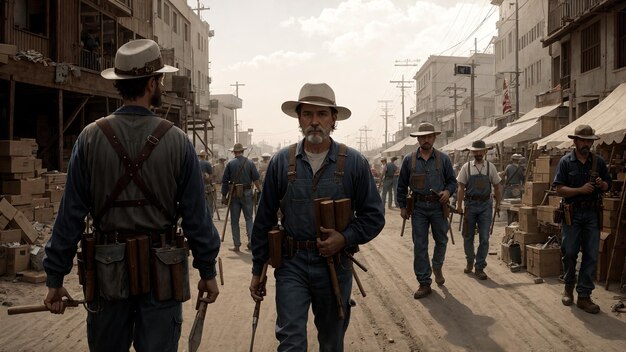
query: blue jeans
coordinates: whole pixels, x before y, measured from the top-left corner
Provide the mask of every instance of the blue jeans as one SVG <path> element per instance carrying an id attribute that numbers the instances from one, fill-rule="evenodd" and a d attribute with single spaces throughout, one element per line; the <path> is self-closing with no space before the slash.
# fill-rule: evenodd
<path id="1" fill-rule="evenodd" d="M 241 244 L 239 222 L 241 209 L 243 210 L 246 226 L 246 233 L 249 241 L 253 226 L 252 207 L 253 207 L 252 200 L 252 190 L 247 188 L 244 192 L 244 197 L 242 198 L 232 197 L 230 208 L 231 216 L 231 227 L 234 245 L 235 247 L 239 247 Z"/>
<path id="2" fill-rule="evenodd" d="M 576 283 L 576 266 L 579 250 L 582 249 L 582 261 L 578 277 L 576 288 L 579 297 L 589 297 L 594 288 L 593 278 L 595 274 L 599 244 L 599 229 L 597 215 L 595 209 L 581 208 L 575 208 L 571 225 L 562 224 L 562 235 L 561 248 L 564 273 L 564 281 L 566 285 L 574 286 Z"/>
<path id="3" fill-rule="evenodd" d="M 429 286 L 432 282 L 431 276 L 433 268 L 441 268 L 444 262 L 448 239 L 447 237 L 448 225 L 448 220 L 444 218 L 441 206 L 439 202 L 416 202 L 411 219 L 414 248 L 414 271 L 419 284 Z M 428 237 L 429 227 L 431 228 L 435 245 L 432 260 L 432 268 L 429 262 L 428 245 Z"/>
<path id="4" fill-rule="evenodd" d="M 179 338 L 181 334 L 182 314 L 182 303 L 173 300 L 157 302 L 150 293 L 145 295 L 133 297 L 125 300 L 115 301 L 106 301 L 100 297 L 99 302 L 101 309 L 98 313 L 87 313 L 87 337 L 90 351 L 114 352 L 119 351 L 129 351 L 132 343 L 136 351 L 177 351 Z M 95 305 L 91 303 L 90 308 L 95 309 Z"/>
<path id="5" fill-rule="evenodd" d="M 482 270 L 487 266 L 486 259 L 489 249 L 489 234 L 492 218 L 492 201 L 483 202 L 477 201 L 468 201 L 466 211 L 464 215 L 464 221 L 467 221 L 467 228 L 462 230 L 468 233 L 463 233 L 464 247 L 464 251 L 468 262 L 475 261 L 475 268 Z M 476 255 L 474 251 L 475 228 L 478 224 L 479 243 Z"/>
<path id="6" fill-rule="evenodd" d="M 392 206 L 393 202 L 393 181 L 392 179 L 388 179 L 384 181 L 383 180 L 382 198 L 383 204 L 387 203 L 389 208 Z"/>
<path id="7" fill-rule="evenodd" d="M 393 179 L 393 186 L 392 184 L 393 194 L 394 204 L 396 208 L 399 208 L 399 205 L 397 199 L 397 193 L 398 181 L 399 177 L 398 176 L 394 176 Z"/>
<path id="8" fill-rule="evenodd" d="M 326 259 L 320 256 L 317 250 L 298 250 L 293 258 L 285 260 L 283 266 L 275 271 L 277 319 L 276 324 L 276 337 L 279 341 L 278 351 L 307 351 L 307 323 L 309 307 L 311 305 L 314 316 L 314 322 L 317 328 L 320 351 L 344 351 L 343 344 L 344 336 L 349 324 L 350 316 L 350 309 L 349 302 L 352 285 L 351 263 L 343 255 L 341 264 L 335 265 L 343 303 L 345 316 L 344 320 L 339 320 L 336 301 L 330 281 L 329 270 Z"/>

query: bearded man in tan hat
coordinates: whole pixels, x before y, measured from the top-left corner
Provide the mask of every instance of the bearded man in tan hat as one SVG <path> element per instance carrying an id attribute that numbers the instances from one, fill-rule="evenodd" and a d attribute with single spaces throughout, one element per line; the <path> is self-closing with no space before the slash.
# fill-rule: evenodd
<path id="1" fill-rule="evenodd" d="M 153 40 L 142 39 L 129 42 L 120 47 L 115 56 L 115 67 L 102 71 L 101 76 L 115 81 L 115 86 L 122 97 L 123 105 L 112 114 L 88 125 L 80 134 L 73 149 L 68 168 L 68 178 L 51 239 L 47 244 L 44 265 L 47 275 L 48 292 L 44 301 L 47 308 L 54 314 L 63 313 L 66 306 L 63 299 L 72 299 L 63 285 L 63 277 L 71 272 L 78 242 L 82 239 L 79 271 L 83 279 L 85 298 L 88 302 L 87 325 L 88 344 L 91 351 L 128 351 L 132 344 L 137 351 L 176 351 L 181 332 L 182 302 L 190 298 L 188 265 L 184 239 L 177 229 L 178 215 L 182 216 L 182 229 L 194 257 L 193 265 L 200 273 L 198 288 L 207 303 L 215 302 L 219 292 L 215 279 L 215 262 L 220 246 L 219 235 L 207 213 L 203 184 L 197 155 L 186 134 L 170 122 L 155 115 L 149 108 L 160 104 L 163 74 L 178 70 L 163 63 L 159 47 Z M 164 257 L 175 258 L 183 271 L 180 281 L 161 270 L 156 281 L 150 279 L 151 265 L 158 265 Z M 94 218 L 93 234 L 83 234 L 87 213 Z M 141 270 L 126 263 L 132 258 L 145 265 Z M 171 284 L 175 289 L 158 285 L 161 280 Z"/>
<path id="2" fill-rule="evenodd" d="M 250 240 L 250 236 L 252 231 L 253 219 L 253 186 L 260 193 L 261 189 L 260 176 L 254 163 L 242 154 L 247 148 L 240 143 L 236 143 L 230 151 L 234 153 L 234 158 L 227 163 L 225 167 L 222 179 L 222 204 L 230 204 L 231 224 L 231 230 L 234 246 L 228 249 L 238 253 L 241 245 L 239 221 L 242 210 L 245 220 L 247 240 L 247 248 L 251 249 Z"/>
<path id="3" fill-rule="evenodd" d="M 475 266 L 474 276 L 480 280 L 485 280 L 489 278 L 483 269 L 488 265 L 486 261 L 489 249 L 489 239 L 492 220 L 492 209 L 494 205 L 492 199 L 495 198 L 495 212 L 499 214 L 500 205 L 502 196 L 501 179 L 495 165 L 484 158 L 488 148 L 483 140 L 478 140 L 473 142 L 469 149 L 475 160 L 469 161 L 462 166 L 457 176 L 458 190 L 457 211 L 464 214 L 462 234 L 464 241 L 464 247 L 467 263 L 464 273 L 470 274 Z M 475 230 L 478 226 L 479 245 L 475 253 L 474 249 Z"/>
<path id="4" fill-rule="evenodd" d="M 397 189 L 397 199 L 403 219 L 411 219 L 414 248 L 414 271 L 420 288 L 414 293 L 414 299 L 420 299 L 427 296 L 431 293 L 431 273 L 435 274 L 435 282 L 439 285 L 443 285 L 445 281 L 442 271 L 447 245 L 448 220 L 444 214 L 449 202 L 449 198 L 456 190 L 456 181 L 452 164 L 448 156 L 441 151 L 435 150 L 434 145 L 436 138 L 441 132 L 436 130 L 432 124 L 425 122 L 420 124 L 417 131 L 409 134 L 413 137 L 417 137 L 419 148 L 415 151 L 405 156 L 401 166 Z M 429 260 L 428 243 L 429 227 L 431 228 L 435 245 L 432 260 L 432 268 Z M 407 210 L 407 192 L 412 192 L 412 200 L 415 206 L 412 215 Z"/>
<path id="5" fill-rule="evenodd" d="M 368 242 L 378 235 L 384 225 L 384 207 L 372 176 L 367 159 L 357 151 L 333 140 L 330 136 L 338 121 L 346 119 L 351 115 L 350 110 L 336 104 L 334 91 L 326 84 L 307 84 L 302 87 L 298 100 L 282 103 L 282 109 L 285 114 L 297 119 L 304 138 L 299 142 L 279 151 L 269 163 L 252 235 L 253 275 L 250 286 L 251 296 L 256 301 L 262 300 L 264 293 L 259 291 L 260 276 L 269 258 L 280 246 L 269 248 L 268 233 L 278 222 L 277 215 L 279 208 L 283 214 L 282 223 L 285 237 L 282 265 L 275 269 L 276 287 L 276 336 L 279 341 L 278 351 L 294 350 L 303 351 L 307 349 L 307 322 L 310 306 L 313 311 L 320 351 L 344 351 L 343 341 L 350 317 L 350 296 L 352 285 L 352 266 L 347 253 L 354 253 L 356 246 Z M 345 230 L 320 227 L 314 211 L 314 200 L 318 198 L 338 199 L 349 198 L 351 207 L 347 213 Z"/>
<path id="6" fill-rule="evenodd" d="M 553 182 L 557 190 L 557 195 L 563 197 L 562 206 L 564 213 L 561 233 L 562 237 L 561 246 L 565 287 L 562 296 L 562 303 L 567 306 L 571 305 L 574 301 L 573 292 L 575 287 L 578 295 L 576 305 L 587 312 L 594 314 L 599 312 L 600 307 L 591 300 L 591 293 L 595 287 L 593 281 L 595 275 L 598 253 L 600 229 L 602 222 L 599 217 L 601 214 L 602 194 L 611 188 L 611 177 L 605 162 L 600 156 L 591 152 L 591 148 L 598 137 L 589 125 L 578 125 L 573 135 L 568 135 L 572 140 L 576 149 L 562 157 L 557 167 L 555 178 Z M 576 269 L 578 254 L 582 249 L 582 260 L 576 282 Z"/>

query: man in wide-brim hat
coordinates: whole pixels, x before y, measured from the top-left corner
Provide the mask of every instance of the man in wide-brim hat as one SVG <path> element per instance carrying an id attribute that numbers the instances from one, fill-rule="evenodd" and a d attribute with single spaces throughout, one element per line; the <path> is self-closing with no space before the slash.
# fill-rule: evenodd
<path id="1" fill-rule="evenodd" d="M 94 237 L 85 238 L 83 243 L 109 244 L 95 247 L 94 257 L 83 247 L 83 261 L 94 265 L 98 275 L 94 293 L 91 279 L 83 281 L 87 286 L 85 300 L 90 301 L 87 316 L 88 348 L 93 351 L 128 351 L 133 344 L 138 351 L 176 351 L 180 335 L 180 320 L 183 301 L 190 298 L 185 294 L 181 297 L 159 296 L 147 286 L 130 285 L 127 275 L 132 277 L 137 271 L 127 272 L 126 267 L 110 272 L 111 257 L 117 265 L 124 265 L 125 254 L 133 248 L 130 243 L 135 243 L 137 249 L 131 255 L 147 259 L 153 252 L 137 243 L 144 240 L 156 248 L 163 242 L 173 243 L 178 221 L 182 216 L 182 229 L 193 255 L 193 265 L 199 272 L 199 296 L 208 303 L 215 302 L 219 292 L 216 280 L 215 262 L 220 246 L 219 236 L 207 212 L 203 182 L 196 152 L 187 135 L 171 123 L 154 114 L 149 108 L 160 105 L 162 81 L 165 73 L 176 72 L 176 68 L 164 64 L 158 44 L 150 39 L 140 39 L 123 44 L 115 53 L 115 66 L 101 72 L 103 78 L 113 81 L 124 104 L 110 115 L 88 125 L 79 135 L 70 158 L 66 191 L 53 230 L 51 240 L 47 243 L 44 265 L 47 275 L 48 293 L 44 301 L 51 313 L 64 313 L 64 298 L 71 299 L 63 285 L 63 277 L 72 270 L 72 261 L 83 232 L 85 217 L 89 212 L 94 219 Z M 170 253 L 185 258 L 181 276 L 188 276 L 186 249 L 172 249 Z M 175 284 L 185 292 L 190 292 L 182 281 Z M 96 261 L 95 257 L 108 259 L 107 263 Z"/>
<path id="2" fill-rule="evenodd" d="M 512 198 L 520 198 L 522 194 L 522 190 L 525 177 L 525 169 L 524 165 L 520 165 L 521 161 L 524 158 L 521 154 L 515 153 L 511 156 L 511 161 L 502 172 L 499 173 L 502 178 L 502 183 L 504 187 L 504 192 L 503 199 Z"/>
<path id="3" fill-rule="evenodd" d="M 456 190 L 455 174 L 449 156 L 434 148 L 436 137 L 441 133 L 431 123 L 423 122 L 418 127 L 417 131 L 411 132 L 410 135 L 417 138 L 419 146 L 417 150 L 405 156 L 400 171 L 397 188 L 397 200 L 403 219 L 411 219 L 412 227 L 412 237 L 414 245 L 414 259 L 413 263 L 415 275 L 419 285 L 413 296 L 416 299 L 421 299 L 431 294 L 432 273 L 435 277 L 435 282 L 439 285 L 443 285 L 445 281 L 442 270 L 444 262 L 448 239 L 447 234 L 449 227 L 448 219 L 444 212 L 448 210 L 449 198 Z M 435 245 L 431 261 L 428 252 L 429 228 L 432 228 L 432 234 Z M 414 207 L 412 214 L 407 211 L 407 192 L 411 192 Z"/>
<path id="4" fill-rule="evenodd" d="M 243 152 L 248 148 L 237 142 L 229 151 L 233 152 L 234 158 L 229 161 L 225 166 L 221 183 L 222 203 L 230 206 L 231 222 L 231 229 L 234 247 L 229 248 L 229 250 L 239 253 L 241 244 L 239 222 L 241 211 L 244 214 L 246 234 L 248 242 L 246 246 L 249 250 L 251 248 L 250 237 L 252 232 L 253 220 L 253 186 L 259 193 L 261 190 L 260 175 L 254 162 L 243 155 Z"/>
<path id="5" fill-rule="evenodd" d="M 591 294 L 594 288 L 594 279 L 598 255 L 600 229 L 602 225 L 602 194 L 611 188 L 611 177 L 605 162 L 602 157 L 591 152 L 591 148 L 598 137 L 589 125 L 580 125 L 575 128 L 574 134 L 567 136 L 573 140 L 575 149 L 561 158 L 557 167 L 554 182 L 559 196 L 563 197 L 563 209 L 565 214 L 561 230 L 561 247 L 565 285 L 562 297 L 562 303 L 567 306 L 573 304 L 574 300 L 573 292 L 575 287 L 578 296 L 576 303 L 578 307 L 589 313 L 599 313 L 600 307 L 591 300 Z M 576 270 L 578 255 L 582 249 L 582 261 L 577 277 Z"/>
<path id="6" fill-rule="evenodd" d="M 278 224 L 277 214 L 280 209 L 283 213 L 282 222 L 285 237 L 283 250 L 287 252 L 281 267 L 273 271 L 276 278 L 276 336 L 279 341 L 278 350 L 294 350 L 303 351 L 307 349 L 307 323 L 309 312 L 312 305 L 320 351 L 342 351 L 345 332 L 349 325 L 352 278 L 351 264 L 345 253 L 354 251 L 356 245 L 364 244 L 377 236 L 384 226 L 384 209 L 373 178 L 368 175 L 370 171 L 368 160 L 357 151 L 335 141 L 330 136 L 338 121 L 347 119 L 351 114 L 350 110 L 337 104 L 334 91 L 327 83 L 307 83 L 301 88 L 298 100 L 285 101 L 280 108 L 287 115 L 296 119 L 304 138 L 296 144 L 284 148 L 274 155 L 269 164 L 252 234 L 253 274 L 250 285 L 251 296 L 256 301 L 261 300 L 263 293 L 258 291 L 261 273 L 270 253 L 267 233 Z M 351 202 L 344 213 L 334 214 L 345 221 L 346 228 L 320 228 L 323 219 L 315 218 L 314 200 L 318 198 L 338 199 L 346 198 Z M 339 318 L 338 301 L 344 318 Z M 341 293 L 336 296 L 333 287 Z"/>
<path id="7" fill-rule="evenodd" d="M 463 165 L 457 175 L 458 187 L 457 211 L 464 214 L 462 234 L 467 264 L 464 273 L 469 274 L 474 269 L 474 276 L 480 280 L 486 280 L 488 277 L 484 270 L 487 265 L 486 261 L 489 248 L 489 239 L 492 220 L 492 207 L 498 215 L 502 196 L 501 183 L 501 178 L 495 165 L 484 158 L 489 148 L 482 139 L 473 142 L 469 149 L 474 158 Z M 475 227 L 478 227 L 479 245 L 475 253 L 474 249 Z M 493 198 L 496 202 L 494 207 Z"/>

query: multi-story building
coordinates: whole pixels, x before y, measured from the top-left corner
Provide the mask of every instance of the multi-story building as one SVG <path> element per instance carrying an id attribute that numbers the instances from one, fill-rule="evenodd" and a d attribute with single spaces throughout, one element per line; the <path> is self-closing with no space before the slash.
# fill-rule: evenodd
<path id="1" fill-rule="evenodd" d="M 562 101 L 569 101 L 570 111 L 569 121 L 572 121 L 581 116 L 596 105 L 609 94 L 620 84 L 626 81 L 626 2 L 619 0 L 549 0 L 548 5 L 548 21 L 547 34 L 542 44 L 552 53 L 552 80 L 560 84 L 560 96 Z"/>
<path id="2" fill-rule="evenodd" d="M 414 76 L 416 87 L 416 110 L 407 118 L 413 129 L 422 122 L 431 122 L 445 133 L 443 140 L 450 140 L 460 137 L 488 121 L 488 117 L 492 117 L 494 84 L 493 75 L 493 54 L 488 54 L 475 53 L 469 57 L 455 56 L 430 56 Z M 470 109 L 471 74 L 457 74 L 456 66 L 474 67 L 474 117 L 472 121 Z M 454 113 L 457 109 L 457 118 L 455 125 Z M 456 102 L 454 97 L 456 91 Z M 463 113 L 464 108 L 467 112 Z"/>
<path id="3" fill-rule="evenodd" d="M 516 0 L 512 1 L 492 0 L 491 4 L 499 6 L 499 19 L 496 24 L 498 35 L 494 40 L 495 64 L 495 82 L 496 92 L 494 98 L 495 102 L 494 106 L 495 124 L 501 127 L 516 119 L 517 115 L 515 111 L 517 99 L 515 85 L 519 83 L 519 117 L 536 107 L 536 96 L 549 90 L 557 85 L 551 77 L 551 61 L 549 49 L 542 46 L 542 39 L 546 34 L 546 15 L 548 11 L 547 1 L 539 0 Z M 511 112 L 505 114 L 503 110 L 504 88 L 504 79 L 508 88 L 511 105 Z M 519 71 L 519 82 L 516 81 L 515 71 Z M 516 20 L 518 20 L 518 34 L 516 35 Z M 516 68 L 516 50 L 518 57 L 518 63 Z M 519 9 L 516 14 L 516 5 Z"/>
<path id="4" fill-rule="evenodd" d="M 1 46 L 0 61 L 0 139 L 25 138 L 35 138 L 39 146 L 38 157 L 42 159 L 44 168 L 64 170 L 75 139 L 85 125 L 113 111 L 122 103 L 111 81 L 103 79 L 100 75 L 101 70 L 112 66 L 117 49 L 129 40 L 143 38 L 151 38 L 153 34 L 153 1 L 110 0 L 21 0 L 0 2 L 0 42 L 8 45 Z M 167 106 L 165 117 L 182 127 L 186 124 L 186 105 L 183 99 L 168 95 L 162 99 Z"/>
<path id="5" fill-rule="evenodd" d="M 233 94 L 216 94 L 211 96 L 211 120 L 214 128 L 209 139 L 209 143 L 213 151 L 214 156 L 223 156 L 228 157 L 228 149 L 234 145 L 235 141 L 235 110 L 242 108 L 242 99 Z"/>

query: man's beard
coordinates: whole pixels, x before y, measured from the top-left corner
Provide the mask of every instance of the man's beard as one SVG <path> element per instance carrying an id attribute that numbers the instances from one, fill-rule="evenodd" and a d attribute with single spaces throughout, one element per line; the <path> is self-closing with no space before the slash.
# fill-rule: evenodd
<path id="1" fill-rule="evenodd" d="M 422 145 L 420 145 L 420 149 L 421 148 L 425 150 L 429 150 L 433 147 L 431 146 L 433 145 L 426 143 Z"/>
<path id="2" fill-rule="evenodd" d="M 484 157 L 482 156 L 484 155 L 475 155 L 474 157 L 475 161 L 482 162 Z"/>
<path id="3" fill-rule="evenodd" d="M 160 107 L 162 104 L 162 93 L 160 87 L 157 87 L 157 88 L 151 97 L 150 101 L 150 105 L 154 107 Z"/>
<path id="4" fill-rule="evenodd" d="M 582 155 L 588 155 L 590 151 L 590 147 L 584 146 L 582 147 L 578 150 Z"/>
<path id="5" fill-rule="evenodd" d="M 308 142 L 314 144 L 321 144 L 330 134 L 331 133 L 326 131 L 321 127 L 316 127 L 310 126 L 303 130 L 303 134 Z M 316 134 L 311 133 L 314 132 L 320 132 Z"/>

